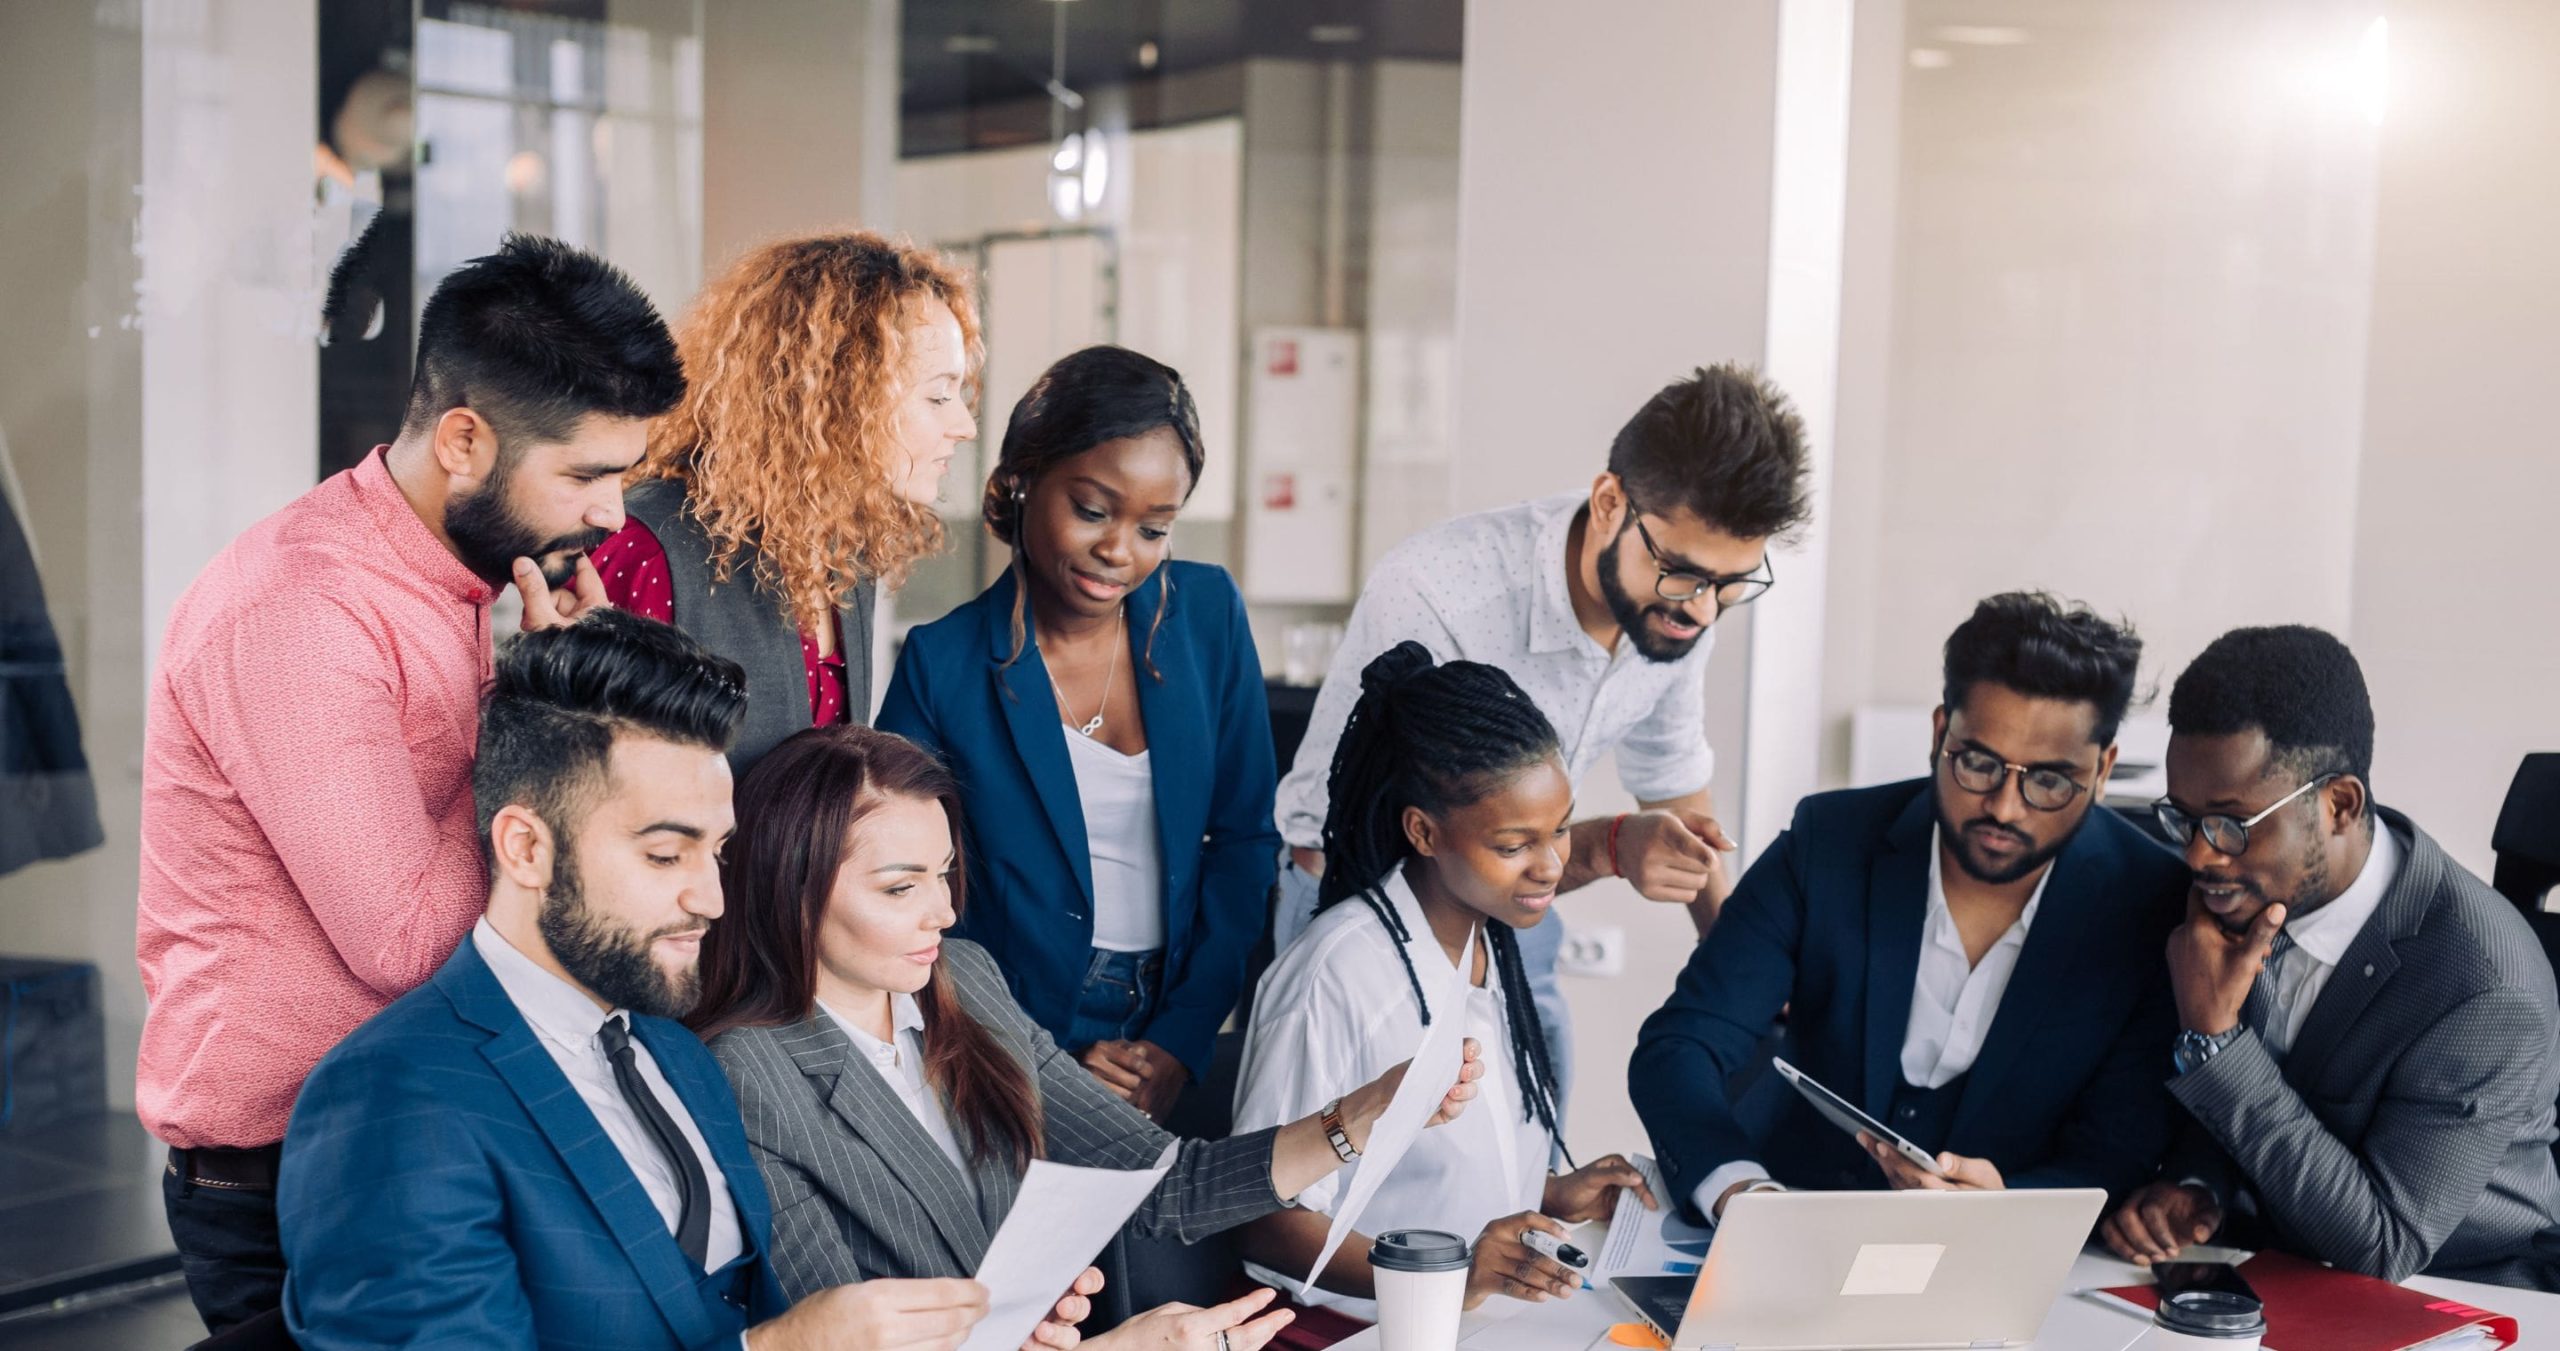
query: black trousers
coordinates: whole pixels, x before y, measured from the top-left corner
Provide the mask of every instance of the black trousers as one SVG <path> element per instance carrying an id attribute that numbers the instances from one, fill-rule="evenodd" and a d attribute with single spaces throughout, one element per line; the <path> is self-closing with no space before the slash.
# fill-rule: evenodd
<path id="1" fill-rule="evenodd" d="M 280 1244 L 276 1198 L 271 1188 L 189 1180 L 173 1163 L 163 1171 L 164 1199 L 170 1229 L 192 1301 L 211 1333 L 219 1333 L 281 1305 L 285 1263 Z"/>

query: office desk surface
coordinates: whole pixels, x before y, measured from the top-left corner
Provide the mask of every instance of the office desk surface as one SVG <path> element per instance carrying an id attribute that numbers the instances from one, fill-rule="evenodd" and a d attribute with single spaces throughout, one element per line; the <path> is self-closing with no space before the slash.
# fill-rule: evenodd
<path id="1" fill-rule="evenodd" d="M 1610 1325 L 1633 1318 L 1615 1298 L 1603 1290 L 1585 1290 L 1568 1300 L 1534 1305 L 1497 1296 L 1463 1319 L 1459 1340 L 1465 1351 L 1584 1351 L 1602 1340 Z M 2095 1247 L 2083 1252 L 2032 1345 L 2035 1351 L 2127 1351 L 2141 1342 L 2149 1323 L 2120 1308 L 2084 1295 L 2088 1290 L 2145 1283 L 2144 1272 Z M 2418 1276 L 2407 1285 L 2520 1319 L 2521 1347 L 2560 1351 L 2560 1295 Z M 1378 1351 L 1378 1334 L 1372 1328 L 1338 1344 L 1338 1351 Z M 1579 1232 L 1593 1237 L 1588 1250 L 1599 1250 L 1598 1233 L 1603 1224 Z M 2281 1347 L 2269 1351 L 2320 1351 L 2316 1348 Z"/>

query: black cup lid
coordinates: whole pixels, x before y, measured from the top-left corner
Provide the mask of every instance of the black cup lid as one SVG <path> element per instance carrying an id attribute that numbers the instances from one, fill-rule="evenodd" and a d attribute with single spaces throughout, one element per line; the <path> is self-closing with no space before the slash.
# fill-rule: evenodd
<path id="1" fill-rule="evenodd" d="M 2212 1338 L 2240 1338 L 2264 1333 L 2263 1302 L 2250 1296 L 2220 1290 L 2189 1290 L 2175 1293 L 2162 1301 L 2154 1322 L 2159 1326 L 2190 1335 Z"/>
<path id="2" fill-rule="evenodd" d="M 1371 1251 L 1371 1265 L 1377 1269 L 1408 1272 L 1434 1272 L 1461 1269 L 1469 1266 L 1470 1256 L 1468 1242 L 1459 1236 L 1441 1231 L 1409 1229 L 1383 1232 L 1375 1238 Z"/>

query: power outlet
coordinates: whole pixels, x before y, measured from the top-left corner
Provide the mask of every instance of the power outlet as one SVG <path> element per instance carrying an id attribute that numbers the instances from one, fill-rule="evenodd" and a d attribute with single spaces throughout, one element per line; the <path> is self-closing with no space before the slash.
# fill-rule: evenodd
<path id="1" fill-rule="evenodd" d="M 1625 967 L 1626 936 L 1623 928 L 1613 925 L 1575 926 L 1566 933 L 1556 962 L 1559 975 L 1590 978 L 1610 978 L 1622 975 Z"/>

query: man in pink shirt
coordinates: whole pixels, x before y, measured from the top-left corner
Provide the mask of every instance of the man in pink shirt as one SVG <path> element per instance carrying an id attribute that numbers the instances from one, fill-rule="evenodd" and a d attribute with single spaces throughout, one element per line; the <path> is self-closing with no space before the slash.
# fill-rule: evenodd
<path id="1" fill-rule="evenodd" d="M 143 1123 L 172 1147 L 163 1192 L 193 1302 L 215 1332 L 279 1307 L 284 1273 L 273 1191 L 278 1150 L 299 1087 L 320 1057 L 369 1016 L 432 975 L 468 932 L 487 898 L 470 785 L 480 692 L 493 667 L 488 604 L 511 579 L 524 595 L 527 629 L 572 621 L 603 596 L 585 552 L 622 525 L 621 476 L 643 453 L 645 423 L 680 400 L 684 375 L 668 332 L 642 292 L 607 263 L 550 240 L 511 235 L 497 253 L 468 262 L 440 284 L 420 317 L 415 381 L 399 438 L 248 530 L 212 561 L 174 609 L 151 689 L 144 772 L 137 958 L 150 1004 L 140 1051 L 136 1100 Z"/>

